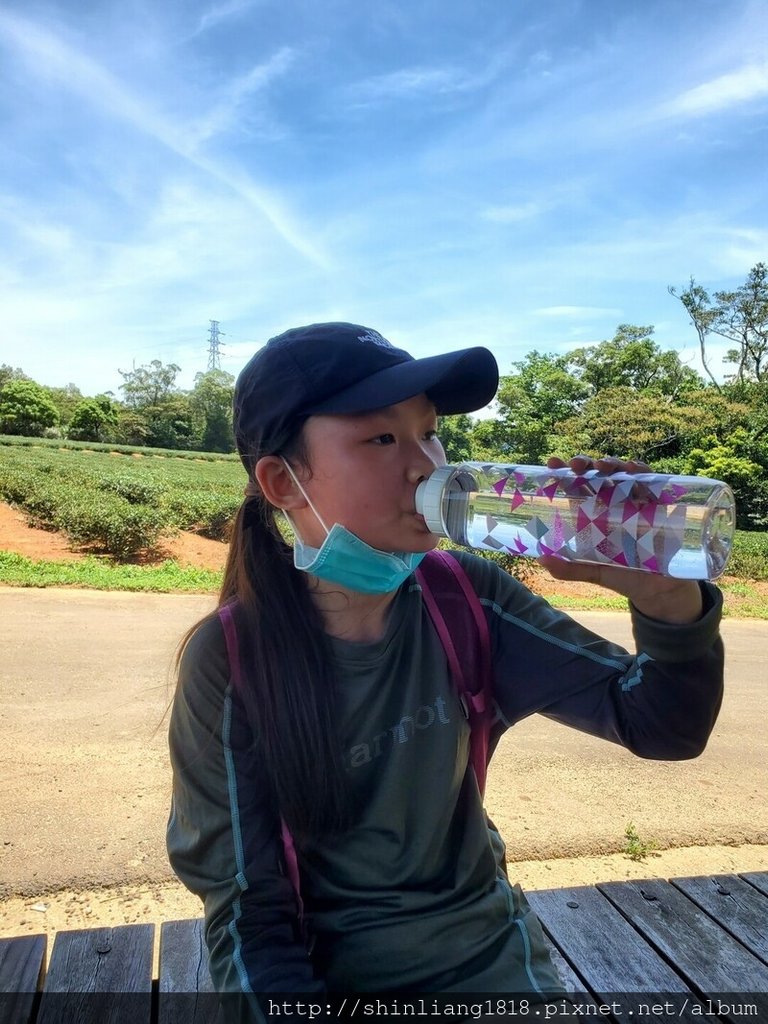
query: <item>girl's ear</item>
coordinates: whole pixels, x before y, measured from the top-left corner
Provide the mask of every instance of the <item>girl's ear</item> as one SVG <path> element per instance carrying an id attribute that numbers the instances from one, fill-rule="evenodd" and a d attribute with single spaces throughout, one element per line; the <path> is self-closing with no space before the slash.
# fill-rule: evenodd
<path id="1" fill-rule="evenodd" d="M 284 510 L 293 510 L 307 507 L 307 502 L 288 471 L 282 459 L 277 456 L 263 456 L 256 464 L 254 468 L 254 475 L 267 501 L 277 508 Z"/>

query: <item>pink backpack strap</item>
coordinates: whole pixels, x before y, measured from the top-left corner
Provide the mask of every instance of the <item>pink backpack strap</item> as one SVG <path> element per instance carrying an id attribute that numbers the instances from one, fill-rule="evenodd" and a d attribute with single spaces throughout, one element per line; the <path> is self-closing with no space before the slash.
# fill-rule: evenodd
<path id="1" fill-rule="evenodd" d="M 243 682 L 241 668 L 239 644 L 232 604 L 224 604 L 217 610 L 223 629 L 230 668 L 230 677 L 235 689 L 242 692 Z M 301 895 L 300 878 L 298 860 L 293 837 L 284 819 L 281 816 L 280 821 L 285 870 L 292 885 L 296 896 L 300 928 L 305 930 L 303 901 Z"/>
<path id="2" fill-rule="evenodd" d="M 434 550 L 425 557 L 415 575 L 422 589 L 422 595 L 426 608 L 445 650 L 453 680 L 466 711 L 470 727 L 470 759 L 475 772 L 480 793 L 484 795 L 492 717 L 492 685 L 490 636 L 483 608 L 469 578 L 457 559 L 445 551 Z"/>

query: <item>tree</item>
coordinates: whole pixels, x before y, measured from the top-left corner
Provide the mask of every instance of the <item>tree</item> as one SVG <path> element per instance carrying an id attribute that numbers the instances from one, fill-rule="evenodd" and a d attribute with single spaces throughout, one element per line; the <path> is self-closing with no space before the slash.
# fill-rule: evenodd
<path id="1" fill-rule="evenodd" d="M 142 419 L 133 421 L 132 426 L 146 431 L 146 444 L 157 447 L 187 449 L 194 446 L 193 418 L 188 396 L 175 386 L 176 377 L 181 368 L 173 363 L 165 365 L 159 360 L 152 360 L 149 364 L 138 367 L 129 372 L 119 371 L 125 382 L 119 387 L 125 396 L 125 403 L 129 410 L 139 414 Z"/>
<path id="2" fill-rule="evenodd" d="M 473 420 L 468 414 L 458 414 L 440 417 L 438 429 L 438 435 L 444 449 L 448 463 L 452 464 L 471 460 L 473 456 L 472 440 Z"/>
<path id="3" fill-rule="evenodd" d="M 109 397 L 105 395 L 101 395 L 94 398 L 85 399 L 75 408 L 69 425 L 68 436 L 73 439 L 98 442 L 110 439 L 118 420 L 117 410 Z"/>
<path id="4" fill-rule="evenodd" d="M 613 339 L 573 351 L 566 356 L 566 364 L 595 394 L 607 388 L 626 387 L 674 397 L 701 386 L 701 379 L 695 371 L 681 364 L 678 354 L 672 350 L 664 351 L 652 340 L 653 326 L 640 326 L 621 324 L 617 328 Z"/>
<path id="5" fill-rule="evenodd" d="M 502 378 L 497 395 L 498 415 L 495 421 L 481 421 L 472 433 L 477 445 L 487 452 L 491 451 L 498 457 L 522 463 L 538 464 L 551 450 L 551 438 L 557 423 L 575 414 L 590 394 L 590 387 L 569 371 L 567 356 L 542 354 L 534 350 L 521 361 L 513 364 L 518 372 Z"/>
<path id="6" fill-rule="evenodd" d="M 234 451 L 235 446 L 232 422 L 232 409 L 235 378 L 225 371 L 215 369 L 204 373 L 198 373 L 195 378 L 195 386 L 189 397 L 198 446 L 204 451 L 230 452 Z"/>
<path id="7" fill-rule="evenodd" d="M 702 362 L 706 371 L 716 387 L 720 387 L 708 366 L 706 348 L 708 337 L 714 335 L 737 345 L 729 350 L 723 361 L 737 365 L 732 379 L 739 382 L 768 380 L 768 268 L 761 261 L 751 269 L 744 284 L 735 290 L 715 292 L 713 297 L 691 277 L 688 288 L 678 293 L 675 288 L 669 287 L 670 294 L 679 299 L 687 310 L 699 339 Z"/>
<path id="8" fill-rule="evenodd" d="M 578 415 L 560 423 L 558 443 L 553 453 L 564 457 L 576 451 L 583 451 L 594 456 L 607 455 L 646 461 L 676 452 L 686 425 L 686 418 L 682 409 L 669 400 L 659 401 L 659 396 L 622 386 L 603 389 L 588 400 Z"/>
<path id="9" fill-rule="evenodd" d="M 31 380 L 20 368 L 14 368 L 8 364 L 2 364 L 0 367 L 0 392 L 7 383 L 12 380 Z"/>
<path id="10" fill-rule="evenodd" d="M 194 447 L 194 433 L 192 413 L 188 396 L 180 392 L 156 405 L 142 408 L 141 413 L 147 424 L 147 434 L 146 443 L 151 446 L 174 449 L 189 449 Z"/>
<path id="11" fill-rule="evenodd" d="M 146 417 L 141 413 L 123 406 L 118 409 L 117 419 L 112 438 L 116 443 L 133 446 L 143 446 L 148 444 L 150 429 Z"/>
<path id="12" fill-rule="evenodd" d="M 127 372 L 118 370 L 124 382 L 119 389 L 124 392 L 126 406 L 135 409 L 141 409 L 158 406 L 179 392 L 174 383 L 181 367 L 172 363 L 164 366 L 160 360 L 152 360 L 149 365 L 144 365 Z"/>
<path id="13" fill-rule="evenodd" d="M 690 392 L 680 399 L 625 387 L 604 389 L 588 400 L 578 414 L 558 425 L 558 443 L 552 453 L 564 456 L 577 450 L 594 455 L 608 454 L 645 461 L 653 465 L 661 461 L 665 463 L 660 472 L 691 472 L 679 461 L 694 446 L 702 444 L 707 437 L 724 440 L 748 423 L 751 411 L 746 404 L 734 402 L 710 389 Z"/>
<path id="14" fill-rule="evenodd" d="M 32 436 L 42 436 L 45 430 L 56 425 L 59 420 L 58 411 L 42 387 L 32 380 L 12 379 L 5 384 L 0 392 L 0 432 L 17 435 Z"/>
<path id="15" fill-rule="evenodd" d="M 736 503 L 736 526 L 742 529 L 765 529 L 768 524 L 768 457 L 764 456 L 762 465 L 751 458 L 754 453 L 748 430 L 739 427 L 724 443 L 715 437 L 704 438 L 701 447 L 692 448 L 687 454 L 684 468 L 686 472 L 722 480 L 729 484 L 733 490 Z"/>
<path id="16" fill-rule="evenodd" d="M 84 398 L 79 388 L 72 382 L 63 387 L 46 387 L 45 390 L 58 411 L 60 424 L 65 427 L 70 424 L 75 410 Z"/>

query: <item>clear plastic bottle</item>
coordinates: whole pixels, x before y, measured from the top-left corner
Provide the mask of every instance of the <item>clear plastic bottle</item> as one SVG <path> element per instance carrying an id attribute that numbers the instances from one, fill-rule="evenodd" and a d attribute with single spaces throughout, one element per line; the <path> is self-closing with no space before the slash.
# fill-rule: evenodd
<path id="1" fill-rule="evenodd" d="M 604 475 L 593 469 L 577 475 L 571 470 L 521 465 L 471 462 L 439 468 L 416 488 L 416 508 L 432 532 L 464 546 L 534 557 L 552 553 L 568 560 L 621 566 L 683 579 L 717 579 L 724 570 L 731 549 L 735 524 L 735 505 L 731 489 L 723 482 L 701 477 L 619 473 Z"/>

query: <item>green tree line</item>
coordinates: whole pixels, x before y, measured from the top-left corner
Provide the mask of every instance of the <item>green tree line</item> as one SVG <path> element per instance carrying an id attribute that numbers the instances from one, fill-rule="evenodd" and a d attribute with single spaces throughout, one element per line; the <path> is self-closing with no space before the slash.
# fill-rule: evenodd
<path id="1" fill-rule="evenodd" d="M 758 262 L 739 289 L 709 293 L 692 278 L 684 289 L 669 288 L 670 294 L 684 305 L 698 339 L 704 376 L 681 362 L 676 351 L 663 351 L 653 338 L 654 326 L 618 325 L 613 338 L 562 354 L 530 352 L 501 377 L 493 418 L 443 417 L 440 432 L 450 462 L 472 459 L 539 464 L 551 455 L 606 454 L 641 460 L 662 472 L 703 475 L 727 481 L 736 493 L 740 529 L 768 529 L 768 270 Z M 180 367 L 157 360 L 124 373 L 120 401 L 110 394 L 84 397 L 75 385 L 49 389 L 29 379 L 19 368 L 0 366 L 0 432 L 180 449 L 228 452 L 235 448 L 230 419 L 234 377 L 220 370 L 197 374 L 193 388 L 186 392 L 175 386 Z M 712 370 L 712 340 L 729 343 L 725 364 L 730 371 L 721 383 Z"/>
<path id="2" fill-rule="evenodd" d="M 180 366 L 154 361 L 127 372 L 119 371 L 123 379 L 121 400 L 110 393 L 87 397 L 72 383 L 60 388 L 43 386 L 30 379 L 20 368 L 0 365 L 0 433 L 45 437 L 64 437 L 74 440 L 177 449 L 226 452 L 235 450 L 231 423 L 234 376 L 219 369 L 197 374 L 193 389 L 185 391 L 175 385 Z"/>

